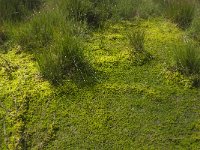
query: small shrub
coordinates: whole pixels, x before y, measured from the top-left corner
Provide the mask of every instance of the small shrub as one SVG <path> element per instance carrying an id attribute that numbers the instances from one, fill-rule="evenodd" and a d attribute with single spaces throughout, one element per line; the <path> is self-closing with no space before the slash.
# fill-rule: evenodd
<path id="1" fill-rule="evenodd" d="M 190 26 L 194 16 L 195 10 L 195 1 L 193 0 L 167 0 L 163 2 L 163 4 L 166 16 L 174 22 L 178 24 L 178 26 L 184 29 L 189 27 Z"/>

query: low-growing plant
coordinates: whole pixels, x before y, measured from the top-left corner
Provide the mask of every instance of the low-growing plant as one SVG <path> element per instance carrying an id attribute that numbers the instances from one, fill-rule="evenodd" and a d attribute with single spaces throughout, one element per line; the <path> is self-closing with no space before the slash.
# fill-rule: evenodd
<path id="1" fill-rule="evenodd" d="M 163 6 L 165 11 L 165 15 L 174 22 L 177 23 L 180 28 L 184 29 L 188 28 L 191 24 L 194 17 L 195 9 L 195 0 L 166 0 L 162 2 L 162 6 Z"/>

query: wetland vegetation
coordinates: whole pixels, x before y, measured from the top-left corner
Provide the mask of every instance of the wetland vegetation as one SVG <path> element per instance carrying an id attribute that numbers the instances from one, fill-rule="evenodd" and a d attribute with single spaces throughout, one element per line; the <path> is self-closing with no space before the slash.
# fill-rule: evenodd
<path id="1" fill-rule="evenodd" d="M 143 149 L 158 149 L 162 150 L 187 149 L 200 149 L 200 12 L 200 1 L 196 0 L 0 0 L 0 150 L 37 150 L 96 149 L 100 150 Z"/>

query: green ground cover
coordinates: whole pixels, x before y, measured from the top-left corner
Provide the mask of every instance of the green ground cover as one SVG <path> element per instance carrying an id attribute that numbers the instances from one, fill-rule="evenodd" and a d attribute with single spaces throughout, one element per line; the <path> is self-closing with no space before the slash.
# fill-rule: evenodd
<path id="1" fill-rule="evenodd" d="M 62 84 L 55 86 L 51 85 L 47 80 L 43 79 L 39 71 L 38 66 L 32 54 L 22 51 L 20 47 L 16 46 L 6 53 L 0 53 L 0 92 L 0 127 L 0 149 L 46 149 L 50 150 L 61 149 L 156 149 L 200 149 L 200 92 L 198 88 L 193 88 L 191 78 L 183 75 L 173 69 L 173 64 L 174 46 L 181 45 L 188 39 L 184 31 L 183 31 L 173 24 L 163 19 L 150 19 L 148 20 L 126 21 L 121 21 L 117 23 L 107 23 L 103 30 L 93 32 L 85 40 L 85 47 L 84 54 L 96 72 L 94 75 L 95 80 L 87 84 L 82 84 L 87 81 L 72 80 L 67 78 Z M 151 55 L 151 59 L 146 62 L 143 55 L 134 56 L 130 55 L 131 49 L 127 35 L 131 30 L 142 29 L 145 33 L 145 42 L 144 49 Z"/>

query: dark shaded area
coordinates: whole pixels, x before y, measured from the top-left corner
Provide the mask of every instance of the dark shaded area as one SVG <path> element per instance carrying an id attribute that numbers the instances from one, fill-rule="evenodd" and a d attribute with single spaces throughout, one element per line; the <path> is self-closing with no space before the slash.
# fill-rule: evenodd
<path id="1" fill-rule="evenodd" d="M 4 21 L 5 20 L 14 21 L 18 21 L 23 19 L 30 15 L 33 10 L 37 9 L 43 4 L 43 0 L 0 0 L 0 22 Z"/>

